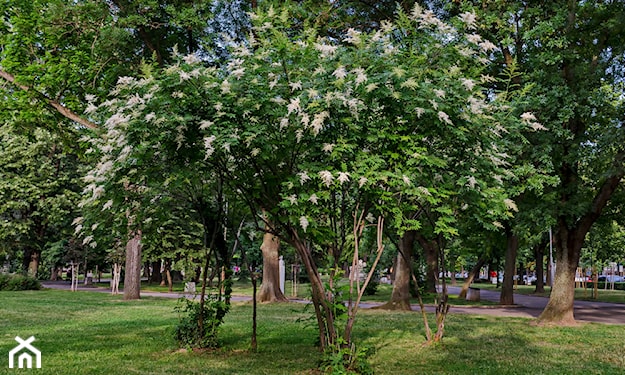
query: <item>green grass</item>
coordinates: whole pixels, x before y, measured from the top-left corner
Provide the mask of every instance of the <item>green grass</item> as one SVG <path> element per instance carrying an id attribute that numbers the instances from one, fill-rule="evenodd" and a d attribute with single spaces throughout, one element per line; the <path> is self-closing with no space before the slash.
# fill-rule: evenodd
<path id="1" fill-rule="evenodd" d="M 31 292 L 0 292 L 0 374 L 14 374 L 19 370 L 9 370 L 7 352 L 16 345 L 14 337 L 36 336 L 35 346 L 43 352 L 43 369 L 38 373 L 57 374 L 312 374 L 320 357 L 314 345 L 316 330 L 310 318 L 312 313 L 299 304 L 259 305 L 259 351 L 255 353 L 248 351 L 251 326 L 251 307 L 248 303 L 234 305 L 221 331 L 222 349 L 211 352 L 178 352 L 171 334 L 178 317 L 173 311 L 176 301 L 171 299 L 145 298 L 139 301 L 122 302 L 119 296 L 98 293 L 46 290 Z M 372 349 L 371 363 L 377 374 L 602 374 L 623 373 L 625 366 L 625 326 L 588 324 L 577 327 L 557 328 L 533 327 L 527 319 L 490 317 L 474 315 L 450 315 L 446 325 L 446 334 L 442 344 L 430 347 L 423 347 L 423 325 L 418 313 L 361 310 L 354 333 L 357 342 Z"/>

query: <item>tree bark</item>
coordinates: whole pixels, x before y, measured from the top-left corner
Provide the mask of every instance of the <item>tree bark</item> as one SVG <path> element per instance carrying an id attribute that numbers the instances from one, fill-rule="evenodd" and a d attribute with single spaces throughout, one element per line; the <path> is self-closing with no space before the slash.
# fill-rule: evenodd
<path id="1" fill-rule="evenodd" d="M 395 274 L 392 293 L 390 301 L 379 307 L 384 309 L 399 310 L 411 310 L 410 300 L 411 298 L 410 287 L 410 283 L 412 271 L 413 247 L 416 240 L 416 231 L 407 231 L 399 240 L 399 246 L 394 273 Z"/>
<path id="2" fill-rule="evenodd" d="M 562 215 L 558 218 L 558 228 L 555 235 L 556 245 L 556 272 L 548 304 L 538 318 L 539 324 L 570 325 L 575 323 L 574 310 L 575 275 L 585 237 L 591 227 L 601 215 L 602 211 L 620 184 L 625 172 L 622 167 L 624 155 L 620 153 L 615 161 L 615 167 L 618 167 L 618 173 L 606 179 L 601 185 L 596 194 L 588 211 L 572 225 L 568 225 L 566 216 Z M 574 180 L 575 176 L 571 169 L 567 169 L 561 174 L 564 186 L 575 186 Z M 562 199 L 566 202 L 570 197 L 564 195 Z"/>
<path id="3" fill-rule="evenodd" d="M 279 249 L 280 245 L 279 238 L 270 233 L 265 233 L 261 247 L 263 258 L 263 265 L 262 282 L 258 297 L 258 302 L 283 302 L 288 300 L 280 289 L 279 264 Z"/>
<path id="4" fill-rule="evenodd" d="M 33 249 L 26 250 L 24 262 L 25 270 L 27 271 L 28 275 L 36 278 L 38 273 L 38 269 L 40 261 L 40 251 Z"/>
<path id="5" fill-rule="evenodd" d="M 427 267 L 426 268 L 426 292 L 431 293 L 437 293 L 436 286 L 438 275 L 439 268 L 438 265 L 438 245 L 436 239 L 427 239 L 421 235 L 417 235 L 416 239 L 417 239 L 424 252 Z"/>
<path id="6" fill-rule="evenodd" d="M 500 305 L 514 305 L 514 294 L 513 290 L 514 286 L 514 277 L 516 274 L 516 263 L 519 241 L 518 237 L 509 226 L 506 226 L 506 230 L 507 246 L 505 260 L 503 280 L 502 288 L 500 296 Z"/>
<path id="7" fill-rule="evenodd" d="M 486 256 L 481 256 L 478 260 L 474 267 L 470 271 L 467 278 L 463 284 L 462 288 L 459 294 L 459 299 L 465 299 L 468 290 L 470 286 L 475 278 L 479 273 L 481 269 L 486 263 L 488 259 Z"/>
<path id="8" fill-rule="evenodd" d="M 534 252 L 536 263 L 536 270 L 535 270 L 537 281 L 536 279 L 536 283 L 535 294 L 541 294 L 545 293 L 544 284 L 544 250 L 548 241 L 542 241 L 534 246 Z"/>
<path id="9" fill-rule="evenodd" d="M 141 259 L 141 230 L 134 233 L 132 238 L 127 241 L 126 248 L 125 277 L 124 278 L 124 300 L 129 300 L 140 299 L 141 273 L 142 264 Z"/>

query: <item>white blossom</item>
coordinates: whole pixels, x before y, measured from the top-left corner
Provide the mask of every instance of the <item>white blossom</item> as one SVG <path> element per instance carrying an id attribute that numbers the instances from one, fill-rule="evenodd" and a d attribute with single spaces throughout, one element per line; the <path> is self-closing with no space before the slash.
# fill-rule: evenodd
<path id="1" fill-rule="evenodd" d="M 308 175 L 306 171 L 302 171 L 297 174 L 298 175 L 300 180 L 300 184 L 302 185 L 307 181 L 311 179 Z"/>
<path id="2" fill-rule="evenodd" d="M 451 120 L 448 115 L 444 112 L 443 111 L 439 111 L 438 114 L 438 118 L 442 121 L 446 123 L 451 125 L 453 124 Z"/>
<path id="3" fill-rule="evenodd" d="M 121 86 L 125 86 L 133 84 L 135 81 L 136 80 L 132 77 L 126 76 L 120 76 L 117 81 L 117 85 Z"/>
<path id="4" fill-rule="evenodd" d="M 367 85 L 365 89 L 367 93 L 371 92 L 379 87 L 377 83 L 371 83 Z"/>
<path id="5" fill-rule="evenodd" d="M 75 227 L 75 231 L 74 234 L 77 235 L 82 231 L 83 227 L 83 226 L 79 224 Z"/>
<path id="6" fill-rule="evenodd" d="M 347 70 L 342 66 L 338 67 L 332 74 L 334 76 L 338 79 L 342 79 L 346 77 L 347 75 Z"/>
<path id="7" fill-rule="evenodd" d="M 505 199 L 504 202 L 504 203 L 508 209 L 510 209 L 516 212 L 518 212 L 518 208 L 516 204 L 513 200 L 509 199 Z"/>
<path id="8" fill-rule="evenodd" d="M 465 78 L 461 78 L 461 82 L 462 84 L 468 91 L 472 91 L 475 86 L 475 82 L 473 80 Z"/>
<path id="9" fill-rule="evenodd" d="M 332 152 L 334 147 L 335 147 L 335 144 L 325 143 L 324 144 L 322 150 L 327 153 L 331 153 Z"/>
<path id="10" fill-rule="evenodd" d="M 530 127 L 535 131 L 543 131 L 548 129 L 544 126 L 538 122 L 532 122 L 531 124 L 530 122 Z"/>
<path id="11" fill-rule="evenodd" d="M 327 111 L 323 111 L 314 115 L 314 118 L 311 124 L 313 134 L 316 135 L 320 132 L 323 127 L 324 122 L 327 117 L 329 117 L 329 113 Z"/>
<path id="12" fill-rule="evenodd" d="M 530 112 L 525 112 L 519 117 L 521 118 L 523 122 L 530 123 L 531 121 L 535 121 L 537 120 L 534 114 Z"/>
<path id="13" fill-rule="evenodd" d="M 301 108 L 300 105 L 300 98 L 298 97 L 291 99 L 287 107 L 288 113 L 289 114 L 293 113 L 294 112 L 299 112 Z"/>
<path id="14" fill-rule="evenodd" d="M 148 113 L 145 117 L 145 121 L 147 122 L 150 122 L 156 118 L 156 114 L 153 112 Z"/>
<path id="15" fill-rule="evenodd" d="M 83 239 L 83 240 L 82 244 L 84 245 L 88 244 L 93 240 L 93 236 L 91 235 L 88 236 Z"/>
<path id="16" fill-rule="evenodd" d="M 337 180 L 342 184 L 349 181 L 349 176 L 351 175 L 347 172 L 339 172 L 338 175 Z"/>
<path id="17" fill-rule="evenodd" d="M 365 83 L 367 80 L 368 79 L 363 68 L 356 68 L 352 70 L 352 73 L 356 75 L 355 83 L 358 85 L 362 83 Z"/>
<path id="18" fill-rule="evenodd" d="M 405 175 L 404 176 L 403 174 L 402 179 L 404 183 L 405 184 L 409 186 L 410 184 L 411 186 L 411 181 L 409 177 Z"/>
<path id="19" fill-rule="evenodd" d="M 227 94 L 231 93 L 231 86 L 228 80 L 226 79 L 221 83 L 220 87 L 222 94 Z"/>
<path id="20" fill-rule="evenodd" d="M 470 188 L 474 188 L 476 186 L 477 182 L 476 178 L 473 176 L 469 176 L 469 178 L 467 180 L 467 184 L 468 184 Z"/>
<path id="21" fill-rule="evenodd" d="M 415 110 L 415 112 L 418 118 L 421 118 L 425 111 L 425 109 L 420 107 L 416 107 Z"/>
<path id="22" fill-rule="evenodd" d="M 236 69 L 235 69 L 230 72 L 230 75 L 234 76 L 237 80 L 238 80 L 243 77 L 245 72 L 245 68 L 241 67 Z"/>
<path id="23" fill-rule="evenodd" d="M 286 198 L 290 203 L 292 205 L 297 205 L 297 195 L 293 194 L 294 195 L 291 195 Z"/>
<path id="24" fill-rule="evenodd" d="M 183 56 L 183 60 L 186 64 L 193 65 L 198 63 L 201 62 L 197 55 L 193 54 L 189 54 L 184 57 Z"/>
<path id="25" fill-rule="evenodd" d="M 362 176 L 361 178 L 360 176 L 359 183 L 359 187 L 362 188 L 368 181 L 368 179 L 366 177 Z"/>
<path id="26" fill-rule="evenodd" d="M 434 89 L 433 91 L 435 95 L 439 98 L 444 98 L 446 94 L 447 93 L 443 90 L 439 89 Z"/>
<path id="27" fill-rule="evenodd" d="M 174 91 L 171 95 L 173 98 L 177 98 L 179 99 L 184 97 L 185 96 L 183 92 L 178 91 Z"/>
<path id="28" fill-rule="evenodd" d="M 469 34 L 471 35 L 466 35 L 466 39 L 470 42 L 477 45 L 478 44 L 482 41 L 482 37 L 478 34 Z"/>
<path id="29" fill-rule="evenodd" d="M 289 87 L 290 85 L 291 92 L 293 92 L 297 90 L 302 90 L 302 82 L 300 81 L 296 81 L 298 82 L 293 82 L 289 83 Z"/>
<path id="30" fill-rule="evenodd" d="M 360 44 L 361 40 L 361 32 L 350 27 L 347 31 L 347 36 L 342 40 L 348 43 L 356 45 Z"/>
<path id="31" fill-rule="evenodd" d="M 91 114 L 96 112 L 98 108 L 97 106 L 90 102 L 84 112 L 87 114 Z"/>
<path id="32" fill-rule="evenodd" d="M 329 57 L 333 55 L 336 51 L 338 47 L 336 46 L 325 44 L 315 43 L 315 49 L 319 51 L 320 52 L 322 57 Z"/>
<path id="33" fill-rule="evenodd" d="M 318 203 L 318 199 L 317 195 L 313 193 L 308 199 L 308 201 L 309 201 L 314 204 L 317 205 Z"/>
<path id="34" fill-rule="evenodd" d="M 85 100 L 90 103 L 94 102 L 97 98 L 95 95 L 91 94 L 87 94 L 86 96 L 85 94 Z"/>
<path id="35" fill-rule="evenodd" d="M 304 232 L 306 232 L 308 225 L 309 227 L 309 222 L 306 216 L 301 216 L 299 220 L 300 225 L 302 228 Z"/>
<path id="36" fill-rule="evenodd" d="M 214 123 L 213 121 L 207 120 L 203 120 L 200 122 L 200 126 L 199 129 L 201 130 L 205 130 L 212 126 Z"/>
<path id="37" fill-rule="evenodd" d="M 458 16 L 468 29 L 474 29 L 476 26 L 476 14 L 472 12 L 467 12 L 463 13 Z"/>
<path id="38" fill-rule="evenodd" d="M 500 222 L 496 221 L 495 220 L 492 224 L 496 227 L 499 228 L 504 229 L 504 227 Z"/>
<path id="39" fill-rule="evenodd" d="M 416 189 L 418 189 L 420 193 L 426 196 L 431 196 L 430 190 L 423 186 L 420 186 Z"/>
<path id="40" fill-rule="evenodd" d="M 102 211 L 107 210 L 111 208 L 113 204 L 113 200 L 108 200 L 103 206 Z"/>
<path id="41" fill-rule="evenodd" d="M 76 217 L 72 222 L 72 225 L 82 224 L 84 220 L 84 219 L 81 215 L 80 217 Z"/>
<path id="42" fill-rule="evenodd" d="M 324 184 L 328 187 L 332 184 L 334 178 L 331 172 L 327 171 L 328 170 L 324 170 L 320 172 L 319 171 L 319 176 Z"/>
<path id="43" fill-rule="evenodd" d="M 205 159 L 209 157 L 213 154 L 214 150 L 214 146 L 211 144 L 215 141 L 216 137 L 213 135 L 204 138 L 204 146 L 206 151 L 205 158 Z"/>
<path id="44" fill-rule="evenodd" d="M 480 43 L 479 44 L 479 45 L 482 49 L 485 52 L 494 51 L 498 49 L 498 47 L 490 41 L 487 40 Z"/>
<path id="45" fill-rule="evenodd" d="M 376 220 L 376 219 L 371 212 L 368 212 L 367 217 L 366 215 L 365 220 L 371 224 L 373 224 Z"/>
<path id="46" fill-rule="evenodd" d="M 251 156 L 255 157 L 260 154 L 260 149 L 258 148 L 253 148 L 251 151 Z"/>

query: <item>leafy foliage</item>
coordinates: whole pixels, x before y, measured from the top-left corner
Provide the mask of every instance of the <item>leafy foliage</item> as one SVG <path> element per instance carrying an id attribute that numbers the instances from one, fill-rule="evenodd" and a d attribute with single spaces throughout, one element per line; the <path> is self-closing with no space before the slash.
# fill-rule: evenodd
<path id="1" fill-rule="evenodd" d="M 218 335 L 218 330 L 230 306 L 223 301 L 218 300 L 215 296 L 211 296 L 206 300 L 202 310 L 200 302 L 184 298 L 179 299 L 175 310 L 179 316 L 179 320 L 175 330 L 175 337 L 180 347 L 203 348 L 215 348 L 219 346 Z M 202 315 L 203 323 L 203 330 L 198 324 L 199 320 Z"/>

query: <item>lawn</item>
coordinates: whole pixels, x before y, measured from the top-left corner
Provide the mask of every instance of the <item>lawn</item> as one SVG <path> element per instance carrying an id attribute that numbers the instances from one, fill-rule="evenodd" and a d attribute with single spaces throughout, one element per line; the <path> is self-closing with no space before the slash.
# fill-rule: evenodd
<path id="1" fill-rule="evenodd" d="M 320 357 L 314 345 L 316 331 L 310 320 L 311 313 L 298 304 L 259 305 L 259 352 L 248 352 L 249 343 L 251 307 L 249 303 L 235 304 L 222 329 L 223 349 L 211 352 L 184 352 L 177 349 L 171 334 L 178 317 L 173 311 L 176 301 L 171 299 L 145 298 L 139 301 L 124 302 L 117 296 L 99 293 L 46 290 L 30 292 L 0 292 L 0 374 L 13 374 L 19 370 L 8 370 L 8 353 L 16 344 L 14 337 L 36 336 L 35 346 L 43 353 L 43 368 L 40 373 L 51 374 L 236 374 L 312 374 Z M 355 331 L 356 341 L 372 350 L 370 361 L 377 374 L 600 374 L 623 373 L 625 366 L 625 326 L 588 324 L 577 327 L 555 328 L 533 327 L 527 319 L 490 317 L 474 315 L 449 315 L 443 344 L 431 347 L 423 347 L 423 326 L 418 313 L 361 310 Z"/>

